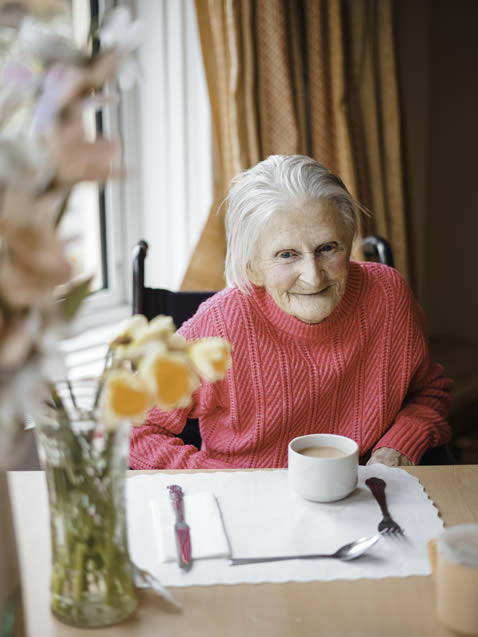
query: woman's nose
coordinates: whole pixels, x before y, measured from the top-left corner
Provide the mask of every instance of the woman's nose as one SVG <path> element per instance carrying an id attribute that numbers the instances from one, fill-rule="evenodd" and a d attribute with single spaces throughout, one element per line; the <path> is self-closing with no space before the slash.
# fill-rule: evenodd
<path id="1" fill-rule="evenodd" d="M 319 259 L 314 256 L 316 255 L 307 255 L 302 264 L 301 280 L 306 283 L 312 287 L 319 289 L 321 285 L 323 278 L 323 271 Z"/>

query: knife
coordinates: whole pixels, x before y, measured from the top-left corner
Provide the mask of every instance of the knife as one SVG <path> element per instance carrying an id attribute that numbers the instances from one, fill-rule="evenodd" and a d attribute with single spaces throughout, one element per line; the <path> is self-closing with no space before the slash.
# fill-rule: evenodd
<path id="1" fill-rule="evenodd" d="M 176 518 L 174 529 L 179 567 L 186 572 L 191 568 L 192 564 L 191 548 L 190 529 L 184 518 L 184 508 L 183 491 L 179 485 L 169 485 L 167 487 Z"/>

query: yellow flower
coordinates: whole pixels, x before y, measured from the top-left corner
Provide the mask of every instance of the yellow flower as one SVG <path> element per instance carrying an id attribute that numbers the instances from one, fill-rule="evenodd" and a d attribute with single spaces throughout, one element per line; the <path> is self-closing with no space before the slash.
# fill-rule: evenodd
<path id="1" fill-rule="evenodd" d="M 153 406 L 153 398 L 146 384 L 143 379 L 129 371 L 124 369 L 114 369 L 109 372 L 106 378 L 103 397 L 103 403 L 105 422 L 108 428 L 114 428 L 119 421 L 123 419 L 131 421 L 134 424 L 143 424 L 147 411 Z"/>
<path id="2" fill-rule="evenodd" d="M 191 344 L 189 348 L 189 355 L 194 366 L 202 378 L 209 382 L 213 382 L 223 379 L 231 365 L 231 345 L 225 339 L 211 337 L 199 340 Z"/>
<path id="3" fill-rule="evenodd" d="M 171 317 L 163 315 L 159 315 L 152 319 L 147 326 L 137 332 L 135 335 L 132 347 L 138 347 L 144 344 L 156 341 L 167 343 L 172 335 L 175 333 L 175 326 Z"/>
<path id="4" fill-rule="evenodd" d="M 150 391 L 154 396 L 155 404 L 160 408 L 167 410 L 180 407 L 187 407 L 191 402 L 191 394 L 200 386 L 199 378 L 190 365 L 186 353 L 168 351 L 161 347 L 156 346 L 144 357 L 139 366 L 139 373 Z"/>
<path id="5" fill-rule="evenodd" d="M 136 314 L 122 322 L 120 326 L 119 331 L 113 342 L 113 344 L 117 342 L 121 342 L 126 340 L 131 341 L 142 331 L 148 327 L 148 321 L 145 316 L 140 314 Z"/>
<path id="6" fill-rule="evenodd" d="M 129 359 L 133 361 L 137 361 L 144 357 L 150 349 L 152 343 L 160 345 L 166 350 L 169 344 L 174 342 L 175 336 L 175 326 L 171 317 L 162 315 L 157 316 L 148 323 L 147 318 L 139 314 L 133 316 L 124 323 L 119 334 L 113 342 L 112 345 L 116 359 Z"/>
<path id="7" fill-rule="evenodd" d="M 122 418 L 128 418 L 133 424 L 144 421 L 146 411 L 153 405 L 164 410 L 188 407 L 191 403 L 192 395 L 199 386 L 201 377 L 208 382 L 213 382 L 224 377 L 231 364 L 231 345 L 221 338 L 204 338 L 191 344 L 181 335 L 177 333 L 171 317 L 159 315 L 150 322 L 142 315 L 136 315 L 124 322 L 118 336 L 109 347 L 114 356 L 110 361 L 111 366 L 106 374 L 105 392 L 106 398 L 103 402 L 107 421 L 115 423 Z"/>
<path id="8" fill-rule="evenodd" d="M 175 333 L 176 328 L 174 324 L 173 320 L 171 316 L 163 315 L 158 315 L 151 320 L 149 324 L 149 330 L 152 334 L 156 334 L 159 338 L 167 340 L 168 337 Z"/>
<path id="9" fill-rule="evenodd" d="M 130 358 L 132 345 L 139 334 L 140 334 L 148 328 L 148 322 L 145 316 L 140 314 L 136 314 L 122 322 L 117 335 L 110 345 L 110 350 L 112 350 L 116 359 L 126 359 Z"/>

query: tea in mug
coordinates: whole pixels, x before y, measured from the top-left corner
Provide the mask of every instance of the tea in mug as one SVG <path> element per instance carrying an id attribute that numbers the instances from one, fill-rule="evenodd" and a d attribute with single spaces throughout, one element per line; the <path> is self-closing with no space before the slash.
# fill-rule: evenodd
<path id="1" fill-rule="evenodd" d="M 288 446 L 288 480 L 290 487 L 305 499 L 317 502 L 333 502 L 344 498 L 354 491 L 357 485 L 358 475 L 358 446 L 356 442 L 348 437 L 332 434 L 310 434 L 292 439 Z"/>
<path id="2" fill-rule="evenodd" d="M 340 449 L 330 446 L 311 446 L 297 451 L 299 453 L 305 456 L 327 458 L 331 458 L 343 456 L 347 454 Z"/>

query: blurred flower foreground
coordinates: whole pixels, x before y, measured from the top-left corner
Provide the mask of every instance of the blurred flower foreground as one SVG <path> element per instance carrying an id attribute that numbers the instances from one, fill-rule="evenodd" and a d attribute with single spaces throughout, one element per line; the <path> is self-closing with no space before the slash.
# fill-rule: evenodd
<path id="1" fill-rule="evenodd" d="M 160 315 L 148 322 L 143 315 L 135 315 L 124 323 L 116 339 L 111 343 L 105 367 L 103 397 L 101 404 L 103 417 L 108 428 L 115 428 L 120 421 L 125 418 L 134 424 L 142 424 L 149 409 L 155 407 L 165 410 L 189 406 L 192 394 L 199 386 L 201 379 L 207 382 L 214 382 L 224 378 L 231 363 L 231 348 L 229 343 L 223 339 L 211 337 L 189 342 L 176 332 L 171 317 Z"/>
<path id="2" fill-rule="evenodd" d="M 141 38 L 141 23 L 131 21 L 127 8 L 117 8 L 93 34 L 102 45 L 98 53 L 80 49 L 64 38 L 53 34 L 30 17 L 24 18 L 18 33 L 16 51 L 22 51 L 21 59 L 9 59 L 5 65 L 0 93 L 0 221 L 0 469 L 11 467 L 20 448 L 27 418 L 34 419 L 48 487 L 52 552 L 51 609 L 62 622 L 82 626 L 101 626 L 121 621 L 137 608 L 136 587 L 152 587 L 175 604 L 173 599 L 150 574 L 137 568 L 129 558 L 126 528 L 125 489 L 130 424 L 143 422 L 149 408 L 171 409 L 188 405 L 201 380 L 211 383 L 224 377 L 230 364 L 230 345 L 220 339 L 204 339 L 190 344 L 177 334 L 169 317 L 158 317 L 150 322 L 138 315 L 125 324 L 109 349 L 102 378 L 69 382 L 58 345 L 89 291 L 90 279 L 75 280 L 67 253 L 67 241 L 59 237 L 59 227 L 75 185 L 83 181 L 104 183 L 107 179 L 121 177 L 119 143 L 98 134 L 93 141 L 87 137 L 83 123 L 85 109 L 97 109 L 114 99 L 115 86 L 128 89 L 138 77 L 134 54 Z M 8 124 L 19 117 L 23 123 L 12 136 Z"/>
<path id="3" fill-rule="evenodd" d="M 67 253 L 68 241 L 60 237 L 59 227 L 74 186 L 83 181 L 105 182 L 108 178 L 120 176 L 119 142 L 97 135 L 93 141 L 87 138 L 84 125 L 85 109 L 97 109 L 114 98 L 114 82 L 126 73 L 130 84 L 134 50 L 139 42 L 141 25 L 131 21 L 125 8 L 114 12 L 96 32 L 96 38 L 107 41 L 102 51 L 94 54 L 78 48 L 65 38 L 51 33 L 32 17 L 24 17 L 13 48 L 19 59 L 10 56 L 4 65 L 0 96 L 0 442 L 0 467 L 11 466 L 19 449 L 26 419 L 40 420 L 54 380 L 66 376 L 59 345 L 89 289 L 90 280 L 74 280 L 72 266 Z"/>

